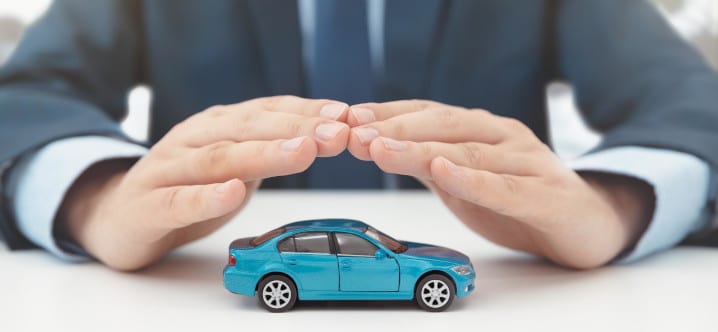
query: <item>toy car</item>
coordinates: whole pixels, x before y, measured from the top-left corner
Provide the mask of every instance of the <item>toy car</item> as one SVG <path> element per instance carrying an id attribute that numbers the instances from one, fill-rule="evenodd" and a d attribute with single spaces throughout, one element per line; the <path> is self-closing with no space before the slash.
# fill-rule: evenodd
<path id="1" fill-rule="evenodd" d="M 396 240 L 360 221 L 343 219 L 320 219 L 291 223 L 256 237 L 237 239 L 230 244 L 228 263 L 223 272 L 224 286 L 231 292 L 247 296 L 257 295 L 260 305 L 270 312 L 282 312 L 290 310 L 298 300 L 415 300 L 422 309 L 434 312 L 442 311 L 448 308 L 456 297 L 466 296 L 474 290 L 475 271 L 468 257 L 454 250 L 430 245 Z"/>

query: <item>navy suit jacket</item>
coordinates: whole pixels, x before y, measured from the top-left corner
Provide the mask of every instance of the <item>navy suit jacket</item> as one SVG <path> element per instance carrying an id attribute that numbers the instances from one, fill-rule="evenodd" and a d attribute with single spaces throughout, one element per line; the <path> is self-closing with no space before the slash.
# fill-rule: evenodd
<path id="1" fill-rule="evenodd" d="M 377 101 L 416 98 L 429 99 L 465 107 L 482 108 L 523 121 L 543 140 L 548 142 L 545 91 L 547 83 L 556 80 L 568 80 L 576 89 L 579 106 L 590 126 L 606 135 L 599 149 L 624 145 L 649 146 L 688 152 L 718 166 L 718 79 L 696 51 L 675 35 L 652 6 L 641 0 L 548 0 L 542 1 L 482 0 L 387 0 L 384 34 L 386 74 L 379 87 Z M 306 95 L 297 4 L 293 1 L 265 0 L 162 1 L 158 0 L 57 0 L 43 17 L 29 29 L 8 63 L 0 72 L 0 164 L 8 166 L 5 177 L 12 176 L 12 163 L 46 143 L 65 137 L 84 135 L 105 135 L 123 138 L 117 122 L 126 114 L 126 94 L 134 85 L 145 84 L 153 89 L 150 145 L 162 137 L 174 124 L 207 107 L 278 94 Z M 16 229 L 8 205 L 14 194 L 5 186 L 0 230 L 12 249 L 28 245 Z M 306 174 L 266 181 L 268 187 L 306 187 Z M 338 186 L 373 182 L 354 177 L 337 181 Z M 401 187 L 412 187 L 416 184 L 403 179 Z"/>

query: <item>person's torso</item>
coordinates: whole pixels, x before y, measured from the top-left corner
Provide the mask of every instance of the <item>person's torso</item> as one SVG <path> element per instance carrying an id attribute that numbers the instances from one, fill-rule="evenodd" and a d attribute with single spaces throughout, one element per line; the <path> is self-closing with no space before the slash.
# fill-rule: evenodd
<path id="1" fill-rule="evenodd" d="M 377 101 L 418 98 L 427 99 L 464 107 L 486 109 L 494 113 L 519 119 L 531 127 L 541 139 L 546 140 L 545 87 L 548 77 L 546 40 L 548 7 L 542 1 L 522 2 L 495 0 L 438 1 L 388 0 L 386 4 L 384 22 L 384 76 L 377 95 Z M 246 1 L 224 0 L 201 2 L 200 1 L 144 2 L 143 15 L 146 80 L 153 90 L 151 140 L 157 141 L 175 124 L 192 114 L 216 104 L 229 104 L 259 97 L 284 94 L 307 96 L 305 68 L 302 59 L 302 40 L 297 6 L 294 1 L 250 0 Z"/>

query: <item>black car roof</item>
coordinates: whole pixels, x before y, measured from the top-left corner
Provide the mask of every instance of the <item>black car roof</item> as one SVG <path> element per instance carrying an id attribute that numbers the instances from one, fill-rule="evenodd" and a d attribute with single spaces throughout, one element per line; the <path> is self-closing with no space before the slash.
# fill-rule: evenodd
<path id="1" fill-rule="evenodd" d="M 360 232 L 364 231 L 368 226 L 366 223 L 356 220 L 348 219 L 326 218 L 328 219 L 316 219 L 300 221 L 287 224 L 284 226 L 287 230 L 291 230 L 299 228 L 350 228 L 356 230 Z"/>

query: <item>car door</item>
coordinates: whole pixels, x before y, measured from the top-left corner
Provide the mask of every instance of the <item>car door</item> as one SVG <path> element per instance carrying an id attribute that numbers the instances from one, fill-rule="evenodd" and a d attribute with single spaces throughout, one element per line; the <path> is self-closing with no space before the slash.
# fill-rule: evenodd
<path id="1" fill-rule="evenodd" d="M 394 258 L 384 255 L 378 258 L 375 254 L 379 248 L 368 240 L 355 234 L 338 232 L 333 234 L 337 245 L 337 257 L 339 264 L 339 269 L 340 291 L 366 291 L 370 292 L 383 291 L 398 291 L 399 283 L 399 267 L 397 262 Z"/>
<path id="2" fill-rule="evenodd" d="M 286 238 L 279 242 L 277 246 L 279 252 L 282 260 L 287 269 L 291 271 L 296 280 L 299 291 L 337 291 L 339 287 L 339 282 L 337 258 L 331 251 L 328 232 L 302 232 Z"/>

